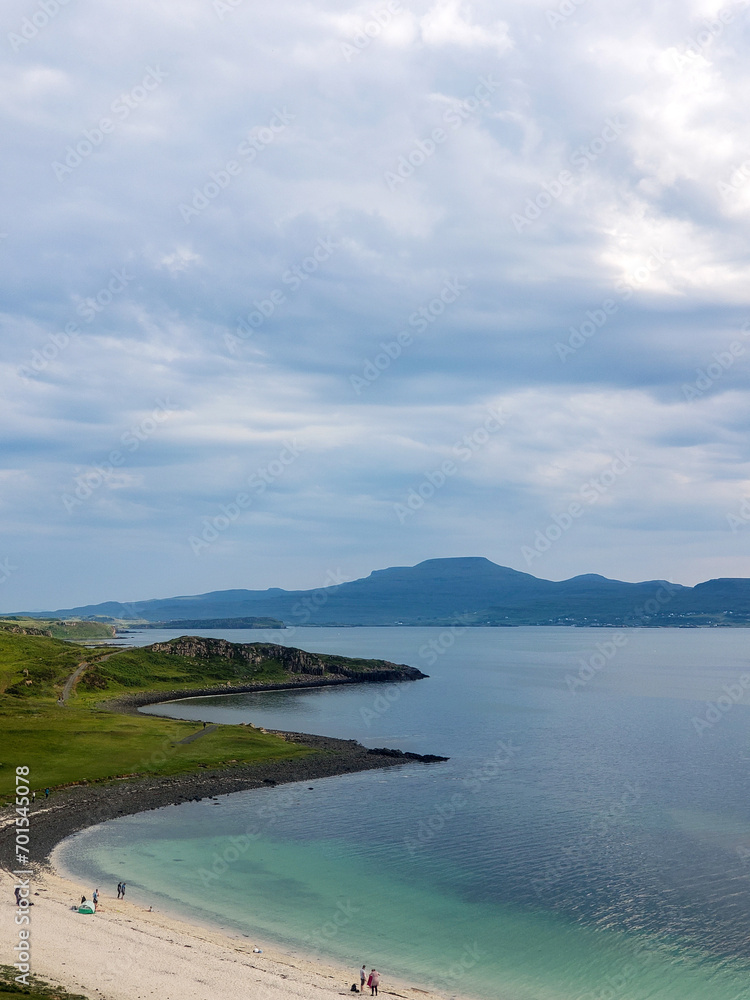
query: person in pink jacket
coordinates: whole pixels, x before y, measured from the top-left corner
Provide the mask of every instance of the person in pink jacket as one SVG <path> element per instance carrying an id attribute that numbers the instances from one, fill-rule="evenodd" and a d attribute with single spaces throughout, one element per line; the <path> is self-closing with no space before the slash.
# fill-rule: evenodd
<path id="1" fill-rule="evenodd" d="M 371 995 L 378 995 L 378 988 L 380 981 L 380 975 L 376 969 L 373 969 L 368 980 L 368 984 L 371 988 Z"/>

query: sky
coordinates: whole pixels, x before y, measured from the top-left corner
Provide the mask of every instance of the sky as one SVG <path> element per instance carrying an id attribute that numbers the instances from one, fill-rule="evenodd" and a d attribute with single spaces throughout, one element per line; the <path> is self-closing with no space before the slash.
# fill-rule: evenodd
<path id="1" fill-rule="evenodd" d="M 495 0 L 465 4 L 455 0 L 280 0 L 266 4 L 244 0 L 5 0 L 0 35 L 3 188 L 0 225 L 3 416 L 0 609 L 9 612 L 240 588 L 311 588 L 430 558 L 472 555 L 555 581 L 588 572 L 626 580 L 668 579 L 686 585 L 721 576 L 748 576 L 750 531 L 750 265 L 747 238 L 750 203 L 749 4 L 686 0 Z"/>

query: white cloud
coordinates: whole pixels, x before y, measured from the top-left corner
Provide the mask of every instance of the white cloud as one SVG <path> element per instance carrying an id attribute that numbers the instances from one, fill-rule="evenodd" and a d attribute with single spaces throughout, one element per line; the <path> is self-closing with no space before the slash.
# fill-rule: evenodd
<path id="1" fill-rule="evenodd" d="M 456 45 L 469 49 L 478 48 L 493 48 L 500 56 L 508 51 L 512 46 L 507 23 L 499 20 L 492 23 L 478 23 L 472 19 L 472 14 L 469 4 L 456 0 L 437 0 L 433 7 L 420 19 L 422 38 L 426 44 L 435 46 Z"/>
<path id="2" fill-rule="evenodd" d="M 736 337 L 750 314 L 744 223 L 750 204 L 750 180 L 724 196 L 719 189 L 750 156 L 740 16 L 690 58 L 684 52 L 716 10 L 701 4 L 582 5 L 554 31 L 545 16 L 550 4 L 424 1 L 402 8 L 348 60 L 340 49 L 384 4 L 241 4 L 222 20 L 200 0 L 168 8 L 132 0 L 113 33 L 107 5 L 69 5 L 4 68 L 4 148 L 2 372 L 6 410 L 6 522 L 29 542 L 21 569 L 5 586 L 7 606 L 38 605 L 34 589 L 50 564 L 65 568 L 49 585 L 66 605 L 71 553 L 94 552 L 103 523 L 112 524 L 111 562 L 92 583 L 81 569 L 76 600 L 112 597 L 115 578 L 136 598 L 145 572 L 162 591 L 279 583 L 276 569 L 316 586 L 321 564 L 355 551 L 351 574 L 439 554 L 480 553 L 517 565 L 518 541 L 623 448 L 637 452 L 638 462 L 566 548 L 562 545 L 538 571 L 563 576 L 589 569 L 624 575 L 669 575 L 659 562 L 695 578 L 737 564 L 736 541 L 721 520 L 750 479 L 743 435 L 747 402 L 744 354 L 690 404 L 682 393 Z M 210 560 L 199 566 L 184 542 L 193 524 L 239 490 L 249 474 L 271 460 L 288 434 L 304 439 L 309 449 Z M 513 415 L 406 531 L 392 517 L 392 501 L 452 451 L 499 400 Z M 58 496 L 79 469 L 101 460 L 162 396 L 173 398 L 178 411 L 73 518 L 61 508 Z M 150 65 L 167 74 L 101 142 L 83 150 L 71 174 L 58 181 L 51 166 L 143 79 Z M 619 310 L 563 363 L 554 348 L 612 296 Z M 467 286 L 459 299 L 420 330 L 414 320 L 450 277 Z M 358 396 L 350 378 L 389 350 L 404 331 L 410 339 Z M 263 317 L 231 352 L 224 338 L 259 309 Z M 133 273 L 122 293 L 105 302 L 113 269 Z M 202 208 L 187 224 L 178 207 L 197 193 Z M 614 142 L 600 139 L 611 118 L 626 124 Z M 99 294 L 104 306 L 88 321 L 79 309 Z M 488 97 L 471 101 L 481 79 L 497 81 Z M 311 258 L 321 239 L 336 243 L 326 260 Z M 527 210 L 533 217 L 520 233 L 510 215 Z M 283 108 L 293 117 L 281 131 L 270 126 Z M 27 15 L 20 0 L 7 15 L 11 24 Z M 560 195 L 550 195 L 563 171 L 571 175 Z M 648 270 L 648 259 L 663 248 L 666 262 Z M 401 183 L 388 187 L 386 173 L 401 168 Z M 629 298 L 615 291 L 619 281 L 632 281 Z M 253 152 L 237 152 L 249 134 Z"/>

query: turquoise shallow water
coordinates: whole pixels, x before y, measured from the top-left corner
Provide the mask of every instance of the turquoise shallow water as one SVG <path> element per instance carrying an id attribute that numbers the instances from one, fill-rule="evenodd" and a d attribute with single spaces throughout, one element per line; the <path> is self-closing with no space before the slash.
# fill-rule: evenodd
<path id="1" fill-rule="evenodd" d="M 106 886 L 125 878 L 134 897 L 239 930 L 255 938 L 339 959 L 355 970 L 363 961 L 418 984 L 460 994 L 530 1000 L 648 1000 L 736 1000 L 750 996 L 750 805 L 748 799 L 748 707 L 734 702 L 708 727 L 695 724 L 725 692 L 735 690 L 748 664 L 746 630 L 632 630 L 609 657 L 612 632 L 596 629 L 475 629 L 454 637 L 431 663 L 429 642 L 442 636 L 434 629 L 299 629 L 294 636 L 226 633 L 234 641 L 265 638 L 311 649 L 382 656 L 419 666 L 431 674 L 430 680 L 381 688 L 359 685 L 327 691 L 282 692 L 175 703 L 171 714 L 212 721 L 247 720 L 266 726 L 357 737 L 367 744 L 450 754 L 449 763 L 348 776 L 228 796 L 118 820 L 72 838 L 63 848 L 63 863 L 88 883 Z M 598 650 L 606 661 L 581 686 L 570 681 Z"/>

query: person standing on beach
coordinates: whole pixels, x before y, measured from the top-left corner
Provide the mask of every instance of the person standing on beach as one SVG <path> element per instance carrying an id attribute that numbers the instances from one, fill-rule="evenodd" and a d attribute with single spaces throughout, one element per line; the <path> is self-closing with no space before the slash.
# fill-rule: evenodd
<path id="1" fill-rule="evenodd" d="M 370 976 L 369 983 L 371 987 L 371 995 L 375 996 L 378 995 L 378 988 L 380 980 L 380 975 L 376 969 L 373 969 Z"/>
<path id="2" fill-rule="evenodd" d="M 99 890 L 95 889 L 92 897 L 95 909 L 98 903 L 99 894 Z"/>
<path id="3" fill-rule="evenodd" d="M 125 897 L 125 893 L 126 883 L 122 881 L 121 886 L 121 895 L 123 899 Z"/>
<path id="4" fill-rule="evenodd" d="M 364 962 L 360 970 L 360 992 L 364 993 L 365 986 L 367 977 L 366 968 Z"/>
<path id="5" fill-rule="evenodd" d="M 122 883 L 118 881 L 117 888 L 117 895 L 118 901 L 121 897 L 122 893 Z"/>
<path id="6" fill-rule="evenodd" d="M 14 890 L 15 894 L 16 903 L 19 908 L 21 904 L 20 889 L 17 885 Z"/>

